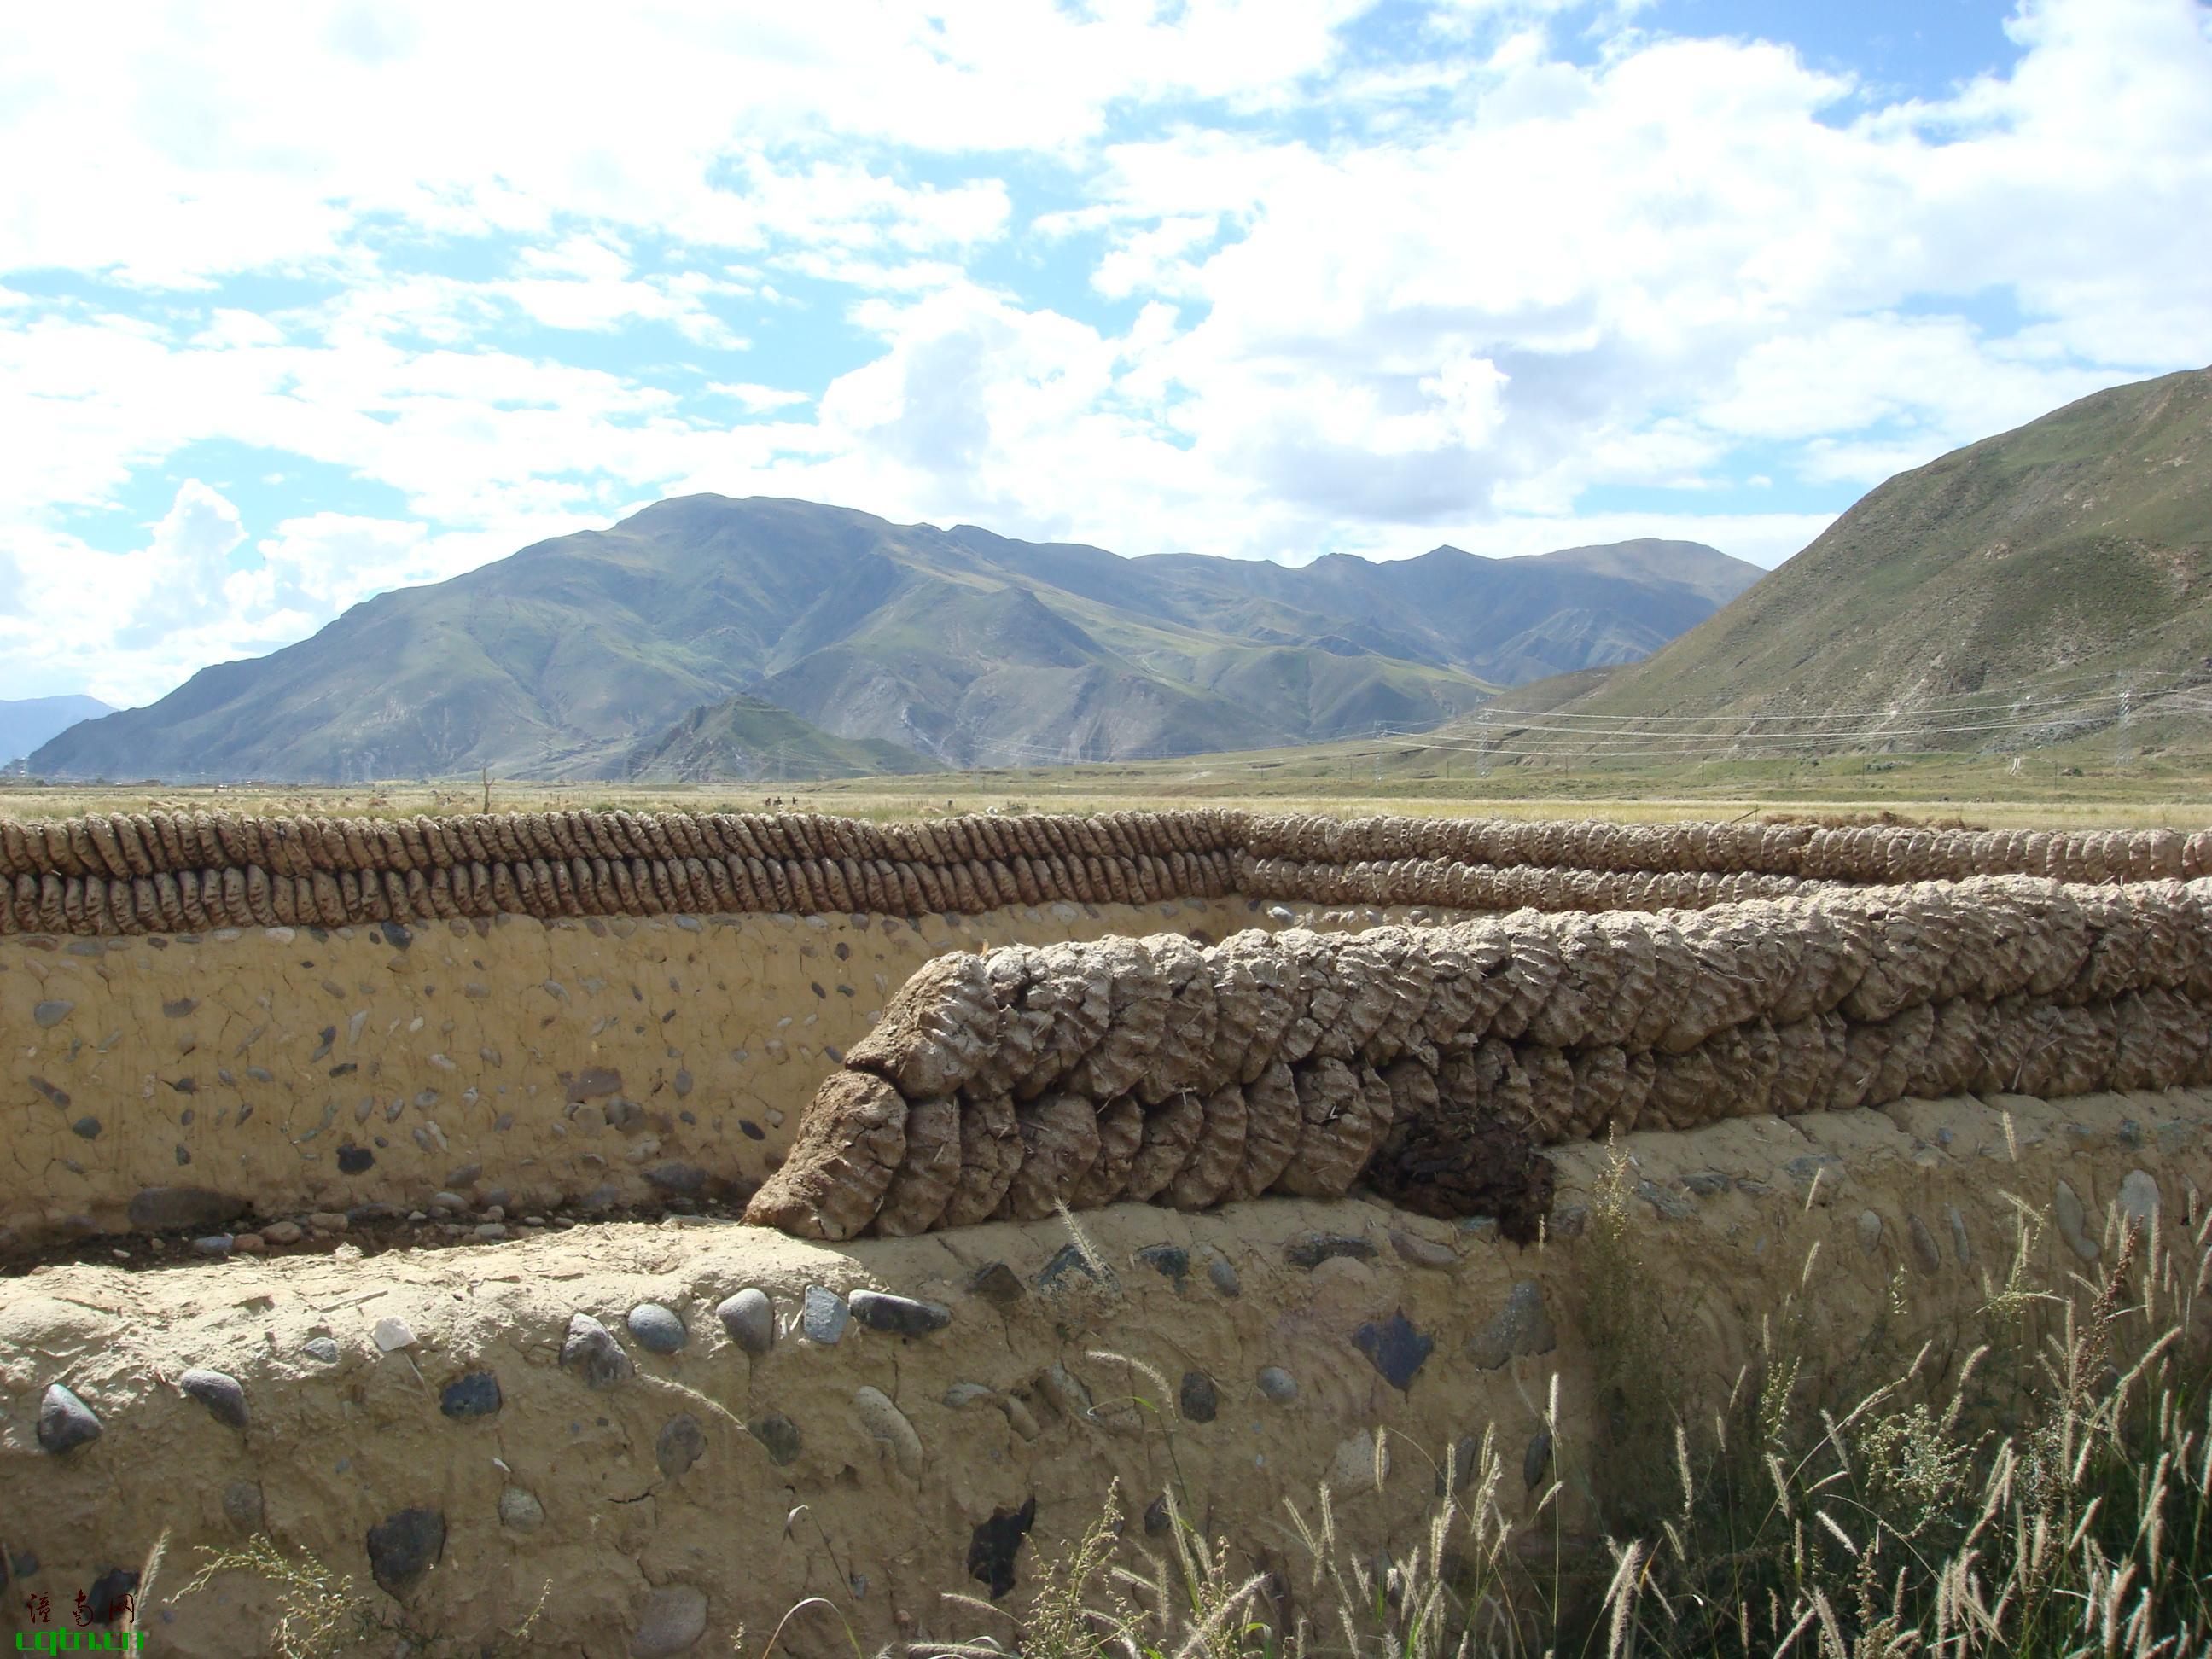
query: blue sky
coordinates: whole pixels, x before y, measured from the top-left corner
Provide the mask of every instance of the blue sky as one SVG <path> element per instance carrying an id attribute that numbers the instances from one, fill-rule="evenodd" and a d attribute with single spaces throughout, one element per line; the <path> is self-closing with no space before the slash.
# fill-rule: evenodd
<path id="1" fill-rule="evenodd" d="M 690 490 L 791 495 L 1023 537 L 1301 561 L 1330 550 L 1405 557 L 1444 541 L 1501 556 L 1641 534 L 1689 536 L 1771 566 L 1884 477 L 2103 386 L 2212 361 L 2212 15 L 2198 0 L 1865 0 L 1847 6 L 1729 0 L 972 0 L 940 10 L 886 1 L 502 9 L 380 4 L 143 6 L 129 26 L 79 8 L 15 8 L 0 41 L 0 698 L 85 690 L 121 704 L 158 697 L 202 666 L 301 639 L 349 605 Z"/>

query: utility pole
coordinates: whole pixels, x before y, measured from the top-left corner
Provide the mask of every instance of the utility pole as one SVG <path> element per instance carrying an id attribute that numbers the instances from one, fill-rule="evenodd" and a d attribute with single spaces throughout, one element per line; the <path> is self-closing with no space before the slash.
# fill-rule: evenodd
<path id="1" fill-rule="evenodd" d="M 1478 740 L 1477 762 L 1478 777 L 1487 778 L 1490 751 L 1490 733 L 1492 717 L 1492 704 L 1486 702 L 1481 709 L 1482 729 Z"/>
<path id="2" fill-rule="evenodd" d="M 2132 688 L 2129 677 L 2124 673 L 2120 678 L 2118 730 L 2118 765 L 2124 769 L 2130 763 L 2130 735 L 2132 720 L 2131 702 Z"/>
<path id="3" fill-rule="evenodd" d="M 1375 748 L 1373 767 L 1373 788 L 1379 794 L 1382 769 L 1383 724 L 1378 720 L 1374 725 Z"/>

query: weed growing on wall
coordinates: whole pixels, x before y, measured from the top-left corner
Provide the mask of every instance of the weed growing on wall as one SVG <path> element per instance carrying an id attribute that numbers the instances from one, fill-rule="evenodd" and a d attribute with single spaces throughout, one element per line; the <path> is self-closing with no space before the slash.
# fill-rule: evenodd
<path id="1" fill-rule="evenodd" d="M 1985 1282 L 1977 1310 L 1905 1352 L 1899 1336 L 1915 1312 L 1908 1281 L 1889 1285 L 1887 1315 L 1841 1372 L 1816 1366 L 1812 1311 L 1826 1284 L 1817 1255 L 1764 1322 L 1765 1341 L 1723 1399 L 1699 1399 L 1632 1287 L 1639 1266 L 1627 1216 L 1633 1171 L 1620 1159 L 1593 1212 L 1584 1318 L 1605 1405 L 1591 1446 L 1565 1441 L 1555 1382 L 1531 1452 L 1510 1465 L 1496 1431 L 1444 1455 L 1419 1524 L 1384 1537 L 1350 1522 L 1328 1486 L 1277 1515 L 1193 1517 L 1167 1377 L 1144 1361 L 1100 1351 L 1131 1376 L 1130 1395 L 1092 1409 L 1164 1437 L 1171 1479 L 1159 1502 L 1165 1524 L 1139 1531 L 1113 1487 L 1079 1537 L 1031 1569 L 1027 1593 L 1006 1605 L 948 1592 L 929 1625 L 941 1635 L 899 1644 L 908 1659 L 1610 1659 L 1800 1655 L 1813 1659 L 1996 1659 L 1996 1656 L 2207 1659 L 2212 1638 L 2212 1216 L 2180 1232 L 2109 1216 L 2095 1271 L 2052 1271 L 2041 1218 L 2019 1206 L 2010 1261 Z M 273 1589 L 276 1620 L 264 1648 L 294 1659 L 392 1648 L 408 1654 L 527 1651 L 536 1612 L 493 1646 L 457 1647 L 311 1558 L 260 1537 L 206 1561 L 184 1595 L 229 1572 L 259 1577 Z M 823 1638 L 863 1654 L 842 1609 L 818 1596 L 793 1606 L 763 1644 L 720 1636 L 738 1655 L 822 1650 Z M 1380 1490 L 1421 1450 L 1377 1426 L 1370 1482 Z M 1598 1531 L 1570 1530 L 1561 1516 L 1567 1498 L 1583 1498 Z"/>
<path id="2" fill-rule="evenodd" d="M 2050 1654 L 2200 1655 L 2212 1649 L 2212 1532 L 2208 1532 L 2208 1351 L 2201 1304 L 2209 1266 L 2205 1227 L 2175 1250 L 2153 1229 L 2112 1231 L 2107 1271 L 2027 1291 L 2034 1227 L 2022 1226 L 2020 1260 L 1984 1310 L 1984 1329 L 1941 1385 L 1933 1344 L 1894 1377 L 1838 1412 L 1811 1399 L 1735 1426 L 1722 1417 L 1698 1468 L 1684 1448 L 1680 1510 L 1662 1527 L 1647 1567 L 1617 1585 L 1611 1598 L 1624 1652 L 2040 1655 Z"/>
<path id="3" fill-rule="evenodd" d="M 339 1659 L 368 1651 L 447 1659 L 505 1659 L 537 1650 L 532 1643 L 550 1588 L 550 1580 L 528 1614 L 490 1644 L 464 1644 L 427 1628 L 396 1604 L 357 1588 L 351 1577 L 337 1572 L 307 1551 L 287 1552 L 264 1533 L 231 1551 L 204 1550 L 199 1571 L 179 1593 L 180 1597 L 201 1594 L 218 1577 L 238 1574 L 264 1582 L 276 1605 L 276 1618 L 264 1647 L 240 1650 L 266 1651 L 287 1659 Z"/>
<path id="4" fill-rule="evenodd" d="M 1522 1470 L 1533 1504 L 1515 1514 L 1493 1432 L 1465 1470 L 1448 1454 L 1425 1522 L 1412 1540 L 1353 1536 L 1325 1485 L 1310 1505 L 1286 1504 L 1292 1552 L 1249 1559 L 1188 1524 L 1187 1495 L 1170 1487 L 1167 1549 L 1158 1553 L 1123 1534 L 1117 1493 L 1072 1547 L 1042 1567 L 1026 1606 L 1012 1612 L 955 1595 L 955 1614 L 1006 1620 L 1023 1659 L 1255 1659 L 1328 1655 L 1377 1659 L 1818 1656 L 1818 1659 L 2112 1655 L 2134 1659 L 2203 1659 L 2212 1651 L 2212 1217 L 2181 1239 L 2109 1220 L 2103 1269 L 2093 1276 L 2040 1271 L 2041 1219 L 2021 1207 L 2012 1260 L 1965 1328 L 1898 1359 L 1881 1382 L 1851 1394 L 1810 1369 L 1807 1306 L 1821 1285 L 1814 1254 L 1796 1291 L 1768 1314 L 1761 1350 L 1724 1401 L 1695 1401 L 1639 1297 L 1629 1164 L 1619 1158 L 1592 1212 L 1586 1316 L 1604 1407 L 1595 1447 L 1560 1446 L 1557 1409 L 1546 1412 L 1546 1467 Z M 1607 1528 L 1598 1559 L 1566 1541 L 1559 1502 L 1569 1482 L 1585 1490 Z M 1003 1644 L 909 1644 L 911 1656 L 1005 1654 Z M 1230 1528 L 1245 1538 L 1282 1529 L 1271 1517 L 1238 1517 Z M 1377 1485 L 1386 1474 L 1391 1436 L 1376 1431 Z M 1901 1282 L 1889 1287 L 1893 1321 L 1911 1311 Z M 1874 1354 L 1894 1333 L 1868 1336 Z"/>
<path id="5" fill-rule="evenodd" d="M 1661 1512 L 1669 1500 L 1674 1434 L 1686 1406 L 1652 1292 L 1652 1281 L 1644 1253 L 1644 1230 L 1632 1212 L 1636 1181 L 1629 1156 L 1609 1139 L 1604 1174 L 1591 1194 L 1587 1242 L 1579 1255 L 1580 1322 L 1589 1344 L 1598 1407 L 1600 1460 L 1616 1473 L 1605 1496 L 1619 1522 L 1633 1531 Z"/>

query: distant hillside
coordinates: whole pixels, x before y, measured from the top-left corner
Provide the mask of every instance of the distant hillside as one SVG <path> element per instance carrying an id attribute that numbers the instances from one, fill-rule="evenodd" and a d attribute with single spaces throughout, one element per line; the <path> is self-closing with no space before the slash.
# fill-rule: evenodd
<path id="1" fill-rule="evenodd" d="M 1885 482 L 1763 582 L 1643 663 L 1618 671 L 1555 712 L 1553 720 L 1588 727 L 1686 716 L 1802 716 L 1879 711 L 1832 725 L 1869 741 L 1899 740 L 1923 749 L 1976 749 L 2048 739 L 2112 720 L 2124 683 L 2135 713 L 2155 720 L 2177 680 L 2212 676 L 2212 368 L 2112 388 Z M 1763 728 L 1720 720 L 1700 729 L 1751 733 Z M 1783 720 L 1763 730 L 1802 730 Z"/>
<path id="2" fill-rule="evenodd" d="M 21 700 L 0 700 L 0 766 L 26 757 L 76 723 L 112 713 L 111 707 L 97 699 L 77 694 Z"/>
<path id="3" fill-rule="evenodd" d="M 73 729 L 34 757 L 45 775 L 352 781 L 474 771 L 542 778 L 621 776 L 634 766 L 705 765 L 718 744 L 750 757 L 764 701 L 830 738 L 893 745 L 903 763 L 966 766 L 1162 756 L 1300 742 L 1444 719 L 1481 703 L 1498 683 L 1642 656 L 1757 577 L 1754 568 L 1692 543 L 1632 543 L 1501 562 L 1445 548 L 1398 563 L 1330 556 L 1302 568 L 1188 555 L 1127 560 L 1093 547 L 1014 542 L 969 526 L 945 532 L 803 501 L 697 495 L 659 502 L 613 527 L 551 539 L 443 584 L 384 594 L 353 608 L 309 640 L 262 659 L 209 667 L 161 702 Z M 723 721 L 695 714 L 734 699 Z"/>
<path id="4" fill-rule="evenodd" d="M 1369 654 L 1455 668 L 1500 685 L 1645 656 L 1751 586 L 1763 573 L 1702 544 L 1644 539 L 1513 559 L 1491 559 L 1443 545 L 1413 559 L 1380 562 L 1330 554 L 1302 567 L 1187 554 L 1126 559 L 1086 545 L 1020 544 L 963 525 L 950 535 L 1000 565 L 1059 591 L 1157 619 L 1193 625 L 1255 643 L 1321 647 L 1343 655 Z"/>
<path id="5" fill-rule="evenodd" d="M 635 781 L 692 783 L 737 780 L 769 781 L 936 770 L 936 763 L 907 749 L 881 741 L 836 738 L 770 702 L 742 694 L 720 703 L 696 708 L 671 727 L 635 747 L 625 758 L 622 775 Z"/>

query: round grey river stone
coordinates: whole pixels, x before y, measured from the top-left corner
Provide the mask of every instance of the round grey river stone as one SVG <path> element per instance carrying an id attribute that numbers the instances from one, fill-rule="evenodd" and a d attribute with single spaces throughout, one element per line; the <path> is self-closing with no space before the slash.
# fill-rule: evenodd
<path id="1" fill-rule="evenodd" d="M 668 1659 L 692 1650 L 705 1632 L 708 1601 L 704 1593 L 693 1586 L 672 1585 L 653 1589 L 647 1597 L 629 1650 L 633 1659 Z"/>
<path id="2" fill-rule="evenodd" d="M 683 1475 L 707 1450 L 703 1431 L 696 1419 L 687 1413 L 672 1419 L 658 1434 L 655 1449 L 656 1463 L 663 1474 L 672 1479 Z"/>
<path id="3" fill-rule="evenodd" d="M 511 1486 L 503 1491 L 499 1500 L 498 1510 L 501 1523 L 517 1532 L 530 1533 L 537 1531 L 544 1523 L 545 1515 L 542 1505 L 533 1494 L 522 1488 Z"/>
<path id="4" fill-rule="evenodd" d="M 1198 1423 L 1211 1423 L 1218 1414 L 1218 1394 L 1212 1379 L 1200 1370 L 1192 1370 L 1184 1374 L 1178 1390 L 1178 1405 L 1181 1415 L 1187 1420 Z"/>
<path id="5" fill-rule="evenodd" d="M 195 1368 L 184 1372 L 178 1381 L 181 1391 L 204 1406 L 219 1422 L 243 1431 L 248 1424 L 247 1403 L 241 1386 L 234 1376 L 212 1369 Z"/>
<path id="6" fill-rule="evenodd" d="M 428 1509 L 410 1508 L 394 1512 L 368 1531 L 365 1543 L 376 1583 L 397 1598 L 412 1588 L 441 1558 L 447 1532 L 443 1515 Z"/>
<path id="7" fill-rule="evenodd" d="M 722 1301 L 715 1311 L 731 1340 L 750 1355 L 757 1358 L 766 1353 L 773 1345 L 775 1333 L 773 1305 L 769 1297 L 757 1287 L 745 1287 Z"/>
<path id="8" fill-rule="evenodd" d="M 465 1374 L 447 1385 L 441 1395 L 441 1411 L 450 1419 L 463 1419 L 488 1417 L 498 1413 L 503 1404 L 502 1392 L 495 1375 L 489 1370 Z"/>
<path id="9" fill-rule="evenodd" d="M 579 1374 L 589 1388 L 604 1390 L 617 1386 L 634 1375 L 635 1366 L 607 1328 L 590 1316 L 580 1313 L 573 1315 L 559 1359 L 562 1368 Z"/>
<path id="10" fill-rule="evenodd" d="M 59 1455 L 100 1437 L 103 1431 L 98 1416 L 69 1389 L 58 1382 L 50 1385 L 43 1397 L 37 1423 L 37 1437 L 43 1450 Z"/>
<path id="11" fill-rule="evenodd" d="M 633 1306 L 627 1317 L 627 1326 L 638 1342 L 650 1352 L 665 1355 L 672 1354 L 683 1349 L 688 1339 L 688 1332 L 680 1316 L 664 1305 L 648 1302 Z"/>
<path id="12" fill-rule="evenodd" d="M 842 1338 L 851 1319 L 850 1310 L 843 1298 L 820 1285 L 809 1285 L 805 1290 L 800 1326 L 806 1337 L 820 1345 L 834 1345 Z"/>
<path id="13" fill-rule="evenodd" d="M 848 1304 L 853 1316 L 866 1328 L 878 1331 L 912 1337 L 924 1335 L 946 1328 L 951 1321 L 951 1310 L 944 1305 L 868 1290 L 854 1291 Z"/>

